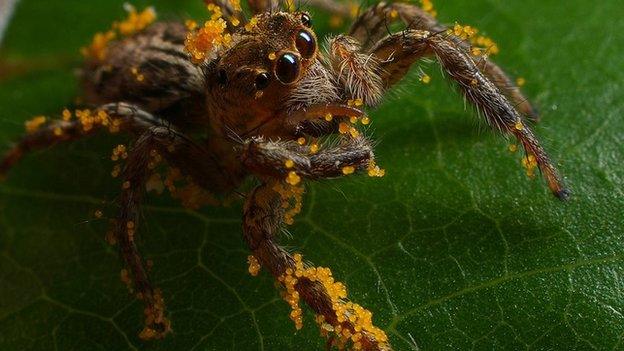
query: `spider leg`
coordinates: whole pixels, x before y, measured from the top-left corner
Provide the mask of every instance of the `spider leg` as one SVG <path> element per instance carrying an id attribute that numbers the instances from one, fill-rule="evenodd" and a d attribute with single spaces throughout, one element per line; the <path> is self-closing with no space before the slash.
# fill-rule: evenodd
<path id="1" fill-rule="evenodd" d="M 149 168 L 150 154 L 154 149 L 165 154 L 167 147 L 173 145 L 181 136 L 167 127 L 152 127 L 141 135 L 131 149 L 123 173 L 123 182 L 121 195 L 119 200 L 120 210 L 114 228 L 114 236 L 119 246 L 121 256 L 126 266 L 130 271 L 134 287 L 140 299 L 144 301 L 146 318 L 144 330 L 139 334 L 142 339 L 160 338 L 170 331 L 170 324 L 164 314 L 164 303 L 161 293 L 151 285 L 146 268 L 136 245 L 135 234 L 138 229 L 140 206 L 143 196 L 146 182 L 151 172 Z"/>
<path id="2" fill-rule="evenodd" d="M 432 34 L 426 31 L 408 30 L 401 33 L 393 34 L 377 43 L 372 52 L 380 59 L 380 69 L 388 74 L 387 78 L 391 81 L 399 79 L 414 61 L 427 56 L 436 57 L 446 72 L 459 86 L 467 100 L 477 107 L 488 123 L 503 133 L 514 135 L 523 145 L 527 154 L 527 170 L 531 173 L 531 167 L 539 166 L 553 194 L 562 199 L 566 199 L 569 195 L 569 190 L 565 188 L 555 167 L 529 127 L 523 121 L 521 117 L 510 101 L 500 91 L 479 69 L 474 59 L 453 40 L 442 34 Z"/>
<path id="3" fill-rule="evenodd" d="M 382 2 L 370 8 L 359 16 L 353 24 L 350 31 L 350 35 L 360 42 L 364 48 L 369 48 L 389 34 L 388 25 L 394 21 L 401 21 L 406 25 L 408 30 L 413 29 L 438 33 L 447 31 L 446 27 L 442 25 L 431 15 L 416 5 L 400 2 L 386 3 Z M 523 94 L 520 89 L 498 65 L 485 57 L 481 57 L 478 67 L 489 80 L 503 92 L 506 96 L 512 100 L 516 108 L 523 115 L 535 121 L 539 120 L 539 114 L 537 110 Z M 470 43 L 454 35 L 450 35 L 446 38 L 464 51 L 470 53 L 472 48 Z M 397 82 L 399 77 L 394 77 L 390 80 L 384 79 L 384 82 L 390 82 L 387 87 Z"/>
<path id="4" fill-rule="evenodd" d="M 280 6 L 280 2 L 277 0 L 247 0 L 248 4 L 251 10 L 254 15 L 261 14 L 267 12 L 279 11 Z"/>
<path id="5" fill-rule="evenodd" d="M 297 270 L 297 260 L 293 255 L 277 244 L 276 240 L 281 228 L 284 209 L 282 205 L 283 201 L 279 194 L 274 190 L 275 181 L 269 181 L 259 186 L 247 197 L 244 208 L 243 223 L 244 238 L 253 254 L 262 266 L 267 268 L 272 275 L 285 287 L 287 286 L 283 277 Z M 292 287 L 298 297 L 302 298 L 309 307 L 327 323 L 333 326 L 340 326 L 341 330 L 348 330 L 351 335 L 359 332 L 358 328 L 347 315 L 342 315 L 336 312 L 335 305 L 336 301 L 332 299 L 331 294 L 321 282 L 301 276 Z M 391 347 L 386 340 L 362 329 L 359 341 L 362 350 L 390 350 Z"/>
<path id="6" fill-rule="evenodd" d="M 240 157 L 244 166 L 257 175 L 285 179 L 290 172 L 294 172 L 299 176 L 309 179 L 332 178 L 345 175 L 345 167 L 353 167 L 347 173 L 366 170 L 374 164 L 374 154 L 370 141 L 363 137 L 359 136 L 355 138 L 341 138 L 340 144 L 321 148 L 312 154 L 309 147 L 300 145 L 294 141 L 267 141 L 260 137 L 246 140 L 243 145 Z"/>
<path id="7" fill-rule="evenodd" d="M 125 103 L 113 103 L 101 106 L 88 116 L 70 120 L 55 120 L 30 133 L 23 136 L 5 155 L 0 164 L 0 177 L 4 177 L 13 165 L 17 163 L 26 153 L 52 146 L 62 142 L 73 141 L 93 134 L 103 128 L 107 128 L 112 132 L 123 130 L 137 134 L 155 125 L 165 125 L 166 123 L 133 105 Z"/>

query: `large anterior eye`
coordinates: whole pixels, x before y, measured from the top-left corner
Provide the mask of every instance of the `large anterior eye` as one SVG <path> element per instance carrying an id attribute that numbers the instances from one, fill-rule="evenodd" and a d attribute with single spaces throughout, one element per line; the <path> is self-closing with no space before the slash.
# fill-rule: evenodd
<path id="1" fill-rule="evenodd" d="M 297 34 L 295 42 L 297 49 L 304 58 L 311 58 L 314 54 L 316 50 L 316 43 L 314 38 L 312 34 L 304 30 L 302 30 Z"/>
<path id="2" fill-rule="evenodd" d="M 299 74 L 300 66 L 299 59 L 294 54 L 290 53 L 283 53 L 278 59 L 275 68 L 275 73 L 280 82 L 285 84 L 289 84 L 295 81 Z"/>

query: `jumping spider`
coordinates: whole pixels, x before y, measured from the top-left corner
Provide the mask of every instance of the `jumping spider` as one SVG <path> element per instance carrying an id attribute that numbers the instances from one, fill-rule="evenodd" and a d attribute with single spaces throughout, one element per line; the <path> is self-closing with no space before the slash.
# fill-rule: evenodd
<path id="1" fill-rule="evenodd" d="M 309 13 L 296 11 L 282 12 L 276 0 L 248 0 L 254 16 L 247 21 L 237 1 L 217 0 L 209 5 L 213 12 L 212 18 L 199 28 L 192 23 L 160 22 L 151 24 L 150 13 L 134 14 L 134 20 L 117 25 L 117 30 L 126 37 L 117 38 L 110 32 L 98 35 L 88 50 L 82 78 L 86 101 L 97 109 L 76 112 L 76 119 L 66 110 L 63 119 L 46 123 L 40 120 L 7 154 L 0 166 L 2 175 L 27 152 L 62 142 L 78 139 L 103 129 L 126 132 L 134 137 L 132 146 L 127 152 L 118 214 L 112 232 L 136 292 L 145 305 L 146 325 L 140 336 L 147 338 L 163 337 L 170 329 L 160 291 L 152 286 L 134 239 L 146 184 L 154 171 L 153 157 L 160 155 L 200 188 L 218 194 L 235 192 L 243 180 L 253 175 L 261 184 L 244 196 L 243 236 L 250 250 L 250 273 L 264 267 L 279 281 L 294 312 L 290 315 L 299 327 L 302 315 L 297 301 L 302 298 L 317 315 L 317 321 L 326 334 L 333 334 L 330 345 L 352 345 L 355 349 L 386 350 L 391 348 L 385 334 L 371 323 L 369 312 L 346 300 L 344 285 L 334 282 L 329 270 L 302 264 L 301 256 L 287 251 L 275 242 L 283 222 L 290 222 L 301 205 L 301 181 L 338 177 L 366 170 L 372 177 L 384 174 L 375 164 L 371 142 L 354 127 L 356 121 L 369 123 L 361 108 L 378 106 L 385 92 L 401 80 L 415 63 L 424 58 L 434 58 L 489 124 L 502 133 L 515 136 L 525 149 L 528 170 L 538 167 L 554 195 L 565 200 L 569 194 L 548 157 L 524 119 L 537 120 L 537 112 L 505 73 L 471 44 L 468 37 L 438 23 L 432 14 L 411 3 L 380 3 L 360 13 L 347 34 L 328 39 L 326 52 L 320 51 Z M 348 6 L 327 0 L 314 0 L 315 4 L 338 13 L 350 13 Z M 336 134 L 338 143 L 321 146 L 309 140 Z M 388 33 L 392 21 L 405 27 L 397 33 Z"/>

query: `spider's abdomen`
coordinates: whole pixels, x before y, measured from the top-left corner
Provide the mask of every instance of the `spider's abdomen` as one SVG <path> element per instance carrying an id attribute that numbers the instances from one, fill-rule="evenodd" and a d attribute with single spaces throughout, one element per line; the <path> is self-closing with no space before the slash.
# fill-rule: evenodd
<path id="1" fill-rule="evenodd" d="M 184 48 L 186 29 L 183 24 L 172 22 L 160 22 L 154 24 L 145 30 L 132 36 L 115 42 L 110 45 L 103 60 L 87 60 L 83 74 L 83 82 L 88 103 L 99 104 L 122 101 L 135 104 L 150 112 L 160 114 L 163 119 L 178 120 L 185 118 L 197 118 L 192 114 L 199 113 L 204 102 L 205 86 L 204 75 L 201 67 L 191 62 Z"/>

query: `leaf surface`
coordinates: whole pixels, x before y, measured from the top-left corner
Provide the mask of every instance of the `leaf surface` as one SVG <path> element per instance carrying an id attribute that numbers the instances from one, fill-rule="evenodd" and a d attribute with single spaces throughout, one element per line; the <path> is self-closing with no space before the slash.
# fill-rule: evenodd
<path id="1" fill-rule="evenodd" d="M 552 198 L 540 179 L 529 180 L 523 175 L 519 155 L 507 152 L 509 141 L 493 136 L 450 88 L 434 63 L 419 66 L 433 78 L 431 85 L 422 85 L 415 74 L 391 94 L 381 108 L 371 113 L 379 163 L 388 173 L 382 180 L 359 177 L 317 183 L 309 187 L 303 212 L 282 243 L 300 250 L 314 264 L 331 267 L 336 277 L 347 284 L 352 299 L 373 311 L 375 323 L 387 331 L 396 349 L 620 349 L 624 331 L 624 260 L 624 172 L 623 25 L 619 1 L 588 2 L 449 0 L 437 4 L 442 21 L 473 24 L 496 39 L 503 52 L 495 59 L 515 75 L 527 78 L 526 90 L 541 108 L 543 120 L 535 129 L 575 192 L 571 201 L 563 204 Z M 93 211 L 104 208 L 107 217 L 114 217 L 118 184 L 110 176 L 110 149 L 125 138 L 101 136 L 39 152 L 27 157 L 0 186 L 0 350 L 138 350 L 315 350 L 324 346 L 309 312 L 303 330 L 296 332 L 271 277 L 265 272 L 255 278 L 248 275 L 240 226 L 241 204 L 189 212 L 167 198 L 149 197 L 140 239 L 142 252 L 154 262 L 153 279 L 164 292 L 175 334 L 161 341 L 143 342 L 136 336 L 141 327 L 141 304 L 129 295 L 119 276 L 121 266 L 115 250 L 103 240 L 108 221 L 94 219 Z M 35 114 L 56 115 L 79 94 L 74 70 L 79 64 L 78 48 L 123 15 L 120 1 L 22 0 L 3 42 L 0 66 L 0 141 L 5 145 L 22 133 L 23 122 Z M 202 13 L 200 0 L 135 2 L 138 8 L 154 3 L 162 18 L 184 18 Z M 323 32 L 323 16 L 317 20 Z"/>

